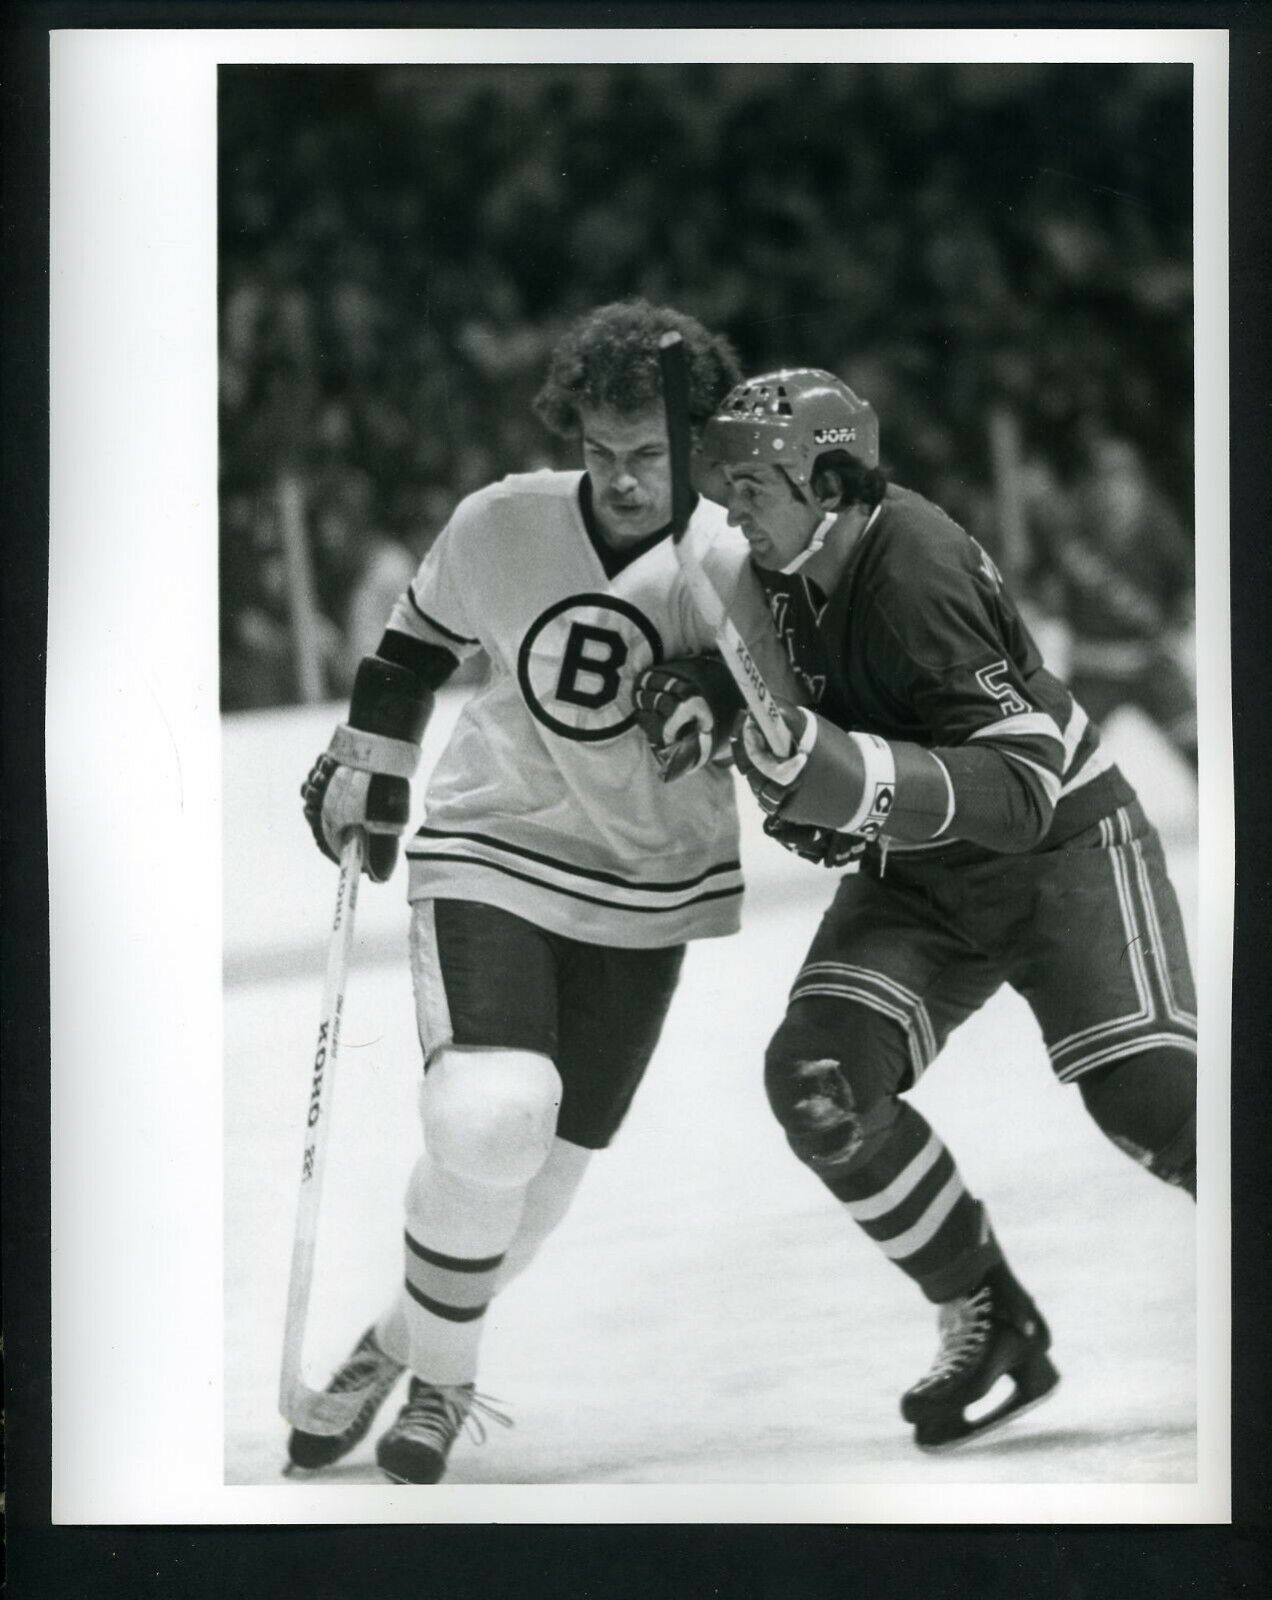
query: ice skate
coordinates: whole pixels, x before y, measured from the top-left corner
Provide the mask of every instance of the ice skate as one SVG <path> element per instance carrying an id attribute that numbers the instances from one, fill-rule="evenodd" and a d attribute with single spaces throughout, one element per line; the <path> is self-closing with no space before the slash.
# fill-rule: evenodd
<path id="1" fill-rule="evenodd" d="M 408 1398 L 394 1424 L 377 1443 L 376 1458 L 381 1470 L 395 1483 L 436 1484 L 444 1474 L 450 1449 L 466 1424 L 476 1443 L 483 1442 L 486 1435 L 482 1415 L 507 1427 L 513 1422 L 486 1399 L 475 1394 L 472 1384 L 446 1386 L 434 1385 L 412 1377 Z"/>
<path id="2" fill-rule="evenodd" d="M 1046 1398 L 1059 1382 L 1059 1373 L 1047 1355 L 1051 1334 L 1039 1311 L 1004 1263 L 992 1269 L 974 1291 L 939 1306 L 940 1345 L 931 1370 L 904 1394 L 901 1404 L 903 1418 L 914 1425 L 915 1443 L 923 1450 L 951 1449 L 1000 1425 Z M 985 1397 L 1003 1375 L 1013 1380 L 1014 1392 L 982 1417 L 968 1419 L 966 1409 Z"/>
<path id="3" fill-rule="evenodd" d="M 366 1435 L 376 1414 L 404 1371 L 404 1366 L 380 1349 L 371 1326 L 327 1385 L 327 1393 L 365 1392 L 366 1398 L 353 1423 L 342 1433 L 332 1436 L 317 1435 L 296 1429 L 291 1432 L 288 1442 L 289 1470 L 311 1471 L 329 1466 L 352 1450 Z"/>

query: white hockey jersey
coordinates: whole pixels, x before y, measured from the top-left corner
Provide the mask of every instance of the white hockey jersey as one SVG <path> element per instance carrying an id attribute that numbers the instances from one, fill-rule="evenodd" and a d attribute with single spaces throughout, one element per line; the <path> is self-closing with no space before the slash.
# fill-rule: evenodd
<path id="1" fill-rule="evenodd" d="M 626 948 L 654 948 L 736 931 L 743 888 L 732 774 L 716 764 L 665 785 L 633 716 L 631 692 L 635 676 L 650 663 L 712 648 L 712 638 L 686 591 L 672 542 L 665 537 L 608 578 L 579 506 L 582 472 L 544 471 L 508 477 L 461 501 L 393 612 L 388 626 L 466 657 L 484 651 L 490 674 L 467 703 L 427 785 L 424 824 L 408 845 L 410 899 L 454 897 L 494 905 L 567 937 Z M 796 692 L 747 563 L 746 545 L 717 505 L 700 501 L 689 534 L 765 674 L 780 691 Z"/>

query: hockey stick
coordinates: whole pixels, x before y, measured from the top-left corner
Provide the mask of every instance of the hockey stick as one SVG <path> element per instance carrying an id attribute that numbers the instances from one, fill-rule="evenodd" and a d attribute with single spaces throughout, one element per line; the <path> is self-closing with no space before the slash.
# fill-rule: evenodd
<path id="1" fill-rule="evenodd" d="M 279 1396 L 280 1412 L 294 1426 L 312 1434 L 331 1435 L 342 1433 L 354 1420 L 366 1397 L 360 1390 L 334 1394 L 312 1389 L 303 1381 L 302 1354 L 313 1276 L 321 1191 L 347 974 L 352 943 L 358 883 L 362 867 L 364 842 L 360 829 L 351 830 L 342 850 L 323 998 L 306 1113 L 302 1169 L 288 1293 Z"/>
<path id="2" fill-rule="evenodd" d="M 782 759 L 790 754 L 795 741 L 778 704 L 696 553 L 691 548 L 687 533 L 693 500 L 690 466 L 691 439 L 687 364 L 682 336 L 672 330 L 660 338 L 659 359 L 663 385 L 671 468 L 673 546 L 693 602 L 715 636 L 723 661 L 740 689 L 746 704 L 771 751 Z"/>

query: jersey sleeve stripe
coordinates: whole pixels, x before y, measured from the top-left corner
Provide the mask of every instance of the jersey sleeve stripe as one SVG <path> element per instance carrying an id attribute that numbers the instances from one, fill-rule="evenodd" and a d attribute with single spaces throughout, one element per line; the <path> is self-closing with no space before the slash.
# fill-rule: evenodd
<path id="1" fill-rule="evenodd" d="M 480 641 L 466 637 L 450 629 L 422 609 L 416 599 L 412 587 L 408 586 L 405 592 L 405 597 L 420 620 L 446 640 L 464 646 L 477 646 Z"/>
<path id="2" fill-rule="evenodd" d="M 1067 771 L 1065 780 L 1061 790 L 1061 796 L 1065 797 L 1087 784 L 1093 779 L 1110 770 L 1113 764 L 1111 759 L 1102 747 L 1094 747 L 1086 758 L 1077 762 Z"/>
<path id="3" fill-rule="evenodd" d="M 969 739 L 1007 737 L 1043 737 L 1057 742 L 1064 748 L 1065 738 L 1053 718 L 1045 712 L 1029 712 L 1016 714 L 979 728 L 969 735 Z"/>
<path id="4" fill-rule="evenodd" d="M 1061 792 L 1061 778 L 1057 773 L 1039 765 L 1020 752 L 1004 747 L 1000 754 L 1018 765 L 1029 769 L 1041 785 L 1050 804 L 1054 806 Z"/>
<path id="5" fill-rule="evenodd" d="M 1067 773 L 1078 751 L 1089 726 L 1089 716 L 1076 700 L 1072 702 L 1072 711 L 1064 730 L 1065 766 L 1063 770 Z"/>
<path id="6" fill-rule="evenodd" d="M 1035 764 L 1040 770 L 1054 774 L 1058 781 L 1062 778 L 1063 752 L 1051 738 L 1035 735 L 1021 735 L 999 741 L 995 736 L 997 729 L 992 727 L 974 738 L 977 748 L 993 747 L 999 755 L 1010 756 Z M 972 747 L 973 740 L 969 739 L 965 748 Z"/>
<path id="7" fill-rule="evenodd" d="M 953 819 L 955 812 L 955 796 L 953 782 L 945 763 L 933 753 L 933 758 L 937 763 L 944 777 L 947 793 L 947 808 L 943 821 L 932 836 L 934 840 L 939 839 L 945 833 Z"/>

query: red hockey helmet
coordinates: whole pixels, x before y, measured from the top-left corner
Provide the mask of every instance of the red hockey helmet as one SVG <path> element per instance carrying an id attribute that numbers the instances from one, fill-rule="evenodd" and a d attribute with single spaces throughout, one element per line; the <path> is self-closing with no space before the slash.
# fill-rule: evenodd
<path id="1" fill-rule="evenodd" d="M 784 369 L 745 380 L 731 390 L 707 424 L 702 439 L 702 451 L 714 464 L 769 464 L 782 467 L 796 484 L 808 485 L 817 458 L 827 451 L 842 449 L 868 469 L 879 466 L 879 426 L 873 407 L 832 374 L 818 368 Z"/>

